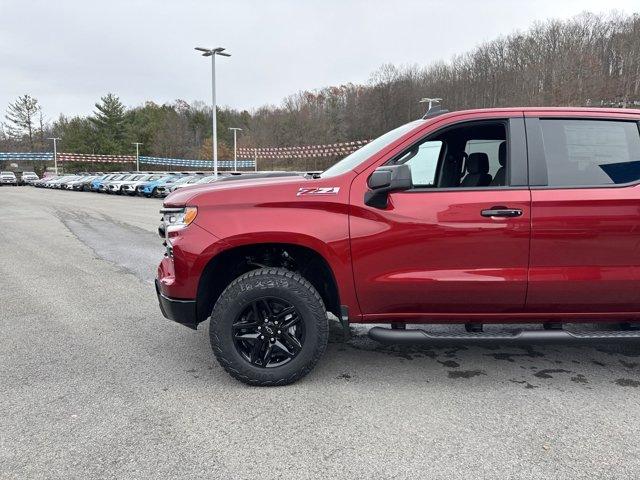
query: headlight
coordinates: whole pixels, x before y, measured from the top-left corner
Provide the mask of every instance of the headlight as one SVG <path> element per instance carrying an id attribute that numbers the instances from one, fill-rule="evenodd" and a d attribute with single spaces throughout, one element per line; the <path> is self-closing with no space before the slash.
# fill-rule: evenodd
<path id="1" fill-rule="evenodd" d="M 184 228 L 191 224 L 195 219 L 197 215 L 197 207 L 186 207 L 182 208 L 164 208 L 159 211 L 163 215 L 162 220 L 167 233 Z"/>

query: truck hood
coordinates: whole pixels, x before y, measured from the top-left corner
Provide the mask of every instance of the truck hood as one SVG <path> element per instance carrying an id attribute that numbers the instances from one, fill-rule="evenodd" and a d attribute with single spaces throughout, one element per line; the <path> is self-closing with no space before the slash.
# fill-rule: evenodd
<path id="1" fill-rule="evenodd" d="M 180 207 L 194 202 L 199 195 L 211 192 L 223 192 L 244 190 L 267 189 L 277 186 L 297 185 L 302 186 L 310 180 L 300 176 L 289 176 L 287 177 L 279 177 L 224 181 L 200 185 L 190 185 L 175 190 L 164 200 L 164 205 L 168 207 Z"/>

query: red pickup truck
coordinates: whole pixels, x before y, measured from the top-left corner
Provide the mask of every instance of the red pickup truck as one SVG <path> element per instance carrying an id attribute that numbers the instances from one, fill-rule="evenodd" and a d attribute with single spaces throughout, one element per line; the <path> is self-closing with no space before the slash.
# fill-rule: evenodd
<path id="1" fill-rule="evenodd" d="M 279 385 L 294 382 L 311 370 L 327 347 L 329 311 L 348 328 L 349 323 L 390 324 L 390 328 L 373 327 L 368 335 L 384 343 L 504 343 L 638 341 L 640 334 L 631 327 L 640 319 L 640 110 L 557 108 L 509 108 L 431 114 L 386 133 L 316 176 L 239 181 L 184 188 L 170 195 L 164 202 L 162 232 L 167 251 L 158 269 L 156 288 L 163 315 L 192 329 L 211 316 L 210 339 L 216 358 L 233 377 L 252 385 Z M 543 326 L 508 334 L 483 333 L 483 323 L 538 323 Z M 563 322 L 616 323 L 630 328 L 581 331 L 563 329 Z M 462 324 L 458 334 L 431 333 L 407 324 Z"/>

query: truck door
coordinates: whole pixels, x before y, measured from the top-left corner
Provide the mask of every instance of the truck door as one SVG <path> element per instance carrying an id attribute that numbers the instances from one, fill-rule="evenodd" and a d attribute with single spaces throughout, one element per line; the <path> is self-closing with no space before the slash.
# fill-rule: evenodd
<path id="1" fill-rule="evenodd" d="M 519 117 L 465 122 L 441 128 L 410 146 L 402 153 L 377 165 L 407 163 L 411 169 L 413 189 L 389 194 L 387 208 L 376 208 L 364 204 L 367 182 L 375 166 L 357 176 L 351 190 L 350 234 L 356 290 L 361 310 L 367 320 L 404 319 L 408 321 L 426 319 L 471 320 L 471 313 L 489 316 L 523 311 L 526 295 L 530 232 L 530 193 L 527 186 L 526 152 L 523 117 Z"/>
<path id="2" fill-rule="evenodd" d="M 640 312 L 640 154 L 640 135 L 636 118 L 622 114 L 616 117 L 568 118 L 546 113 L 542 116 L 533 112 L 526 120 L 532 190 L 532 232 L 530 281 L 527 302 L 527 311 L 602 317 L 602 312 Z"/>

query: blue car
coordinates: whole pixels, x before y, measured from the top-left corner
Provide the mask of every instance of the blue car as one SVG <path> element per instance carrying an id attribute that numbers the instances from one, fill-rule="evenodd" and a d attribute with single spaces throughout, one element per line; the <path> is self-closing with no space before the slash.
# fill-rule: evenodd
<path id="1" fill-rule="evenodd" d="M 90 185 L 90 190 L 96 192 L 98 192 L 102 183 L 111 179 L 117 176 L 117 174 L 105 174 L 93 180 Z"/>
<path id="2" fill-rule="evenodd" d="M 145 183 L 139 186 L 138 187 L 138 193 L 147 197 L 158 196 L 158 187 L 170 185 L 183 176 L 184 175 L 180 175 L 172 174 L 163 177 L 157 180 Z"/>

